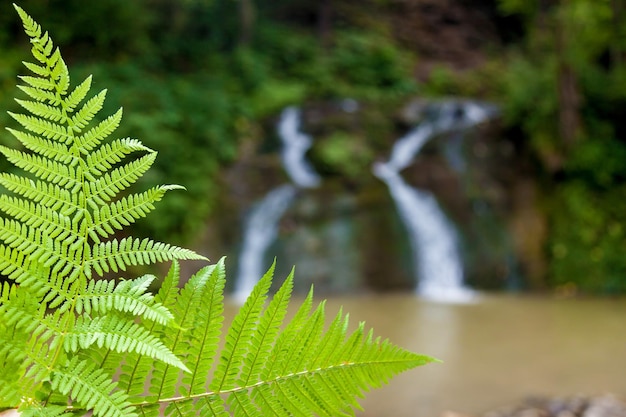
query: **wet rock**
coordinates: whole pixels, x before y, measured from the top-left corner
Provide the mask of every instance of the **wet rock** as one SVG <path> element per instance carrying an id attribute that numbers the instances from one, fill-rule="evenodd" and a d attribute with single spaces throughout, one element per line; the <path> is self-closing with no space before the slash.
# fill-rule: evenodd
<path id="1" fill-rule="evenodd" d="M 589 397 L 577 396 L 552 398 L 540 397 L 533 397 L 528 399 L 520 404 L 490 411 L 484 414 L 483 417 L 626 417 L 626 402 L 611 394 Z M 441 417 L 448 416 L 444 412 Z"/>

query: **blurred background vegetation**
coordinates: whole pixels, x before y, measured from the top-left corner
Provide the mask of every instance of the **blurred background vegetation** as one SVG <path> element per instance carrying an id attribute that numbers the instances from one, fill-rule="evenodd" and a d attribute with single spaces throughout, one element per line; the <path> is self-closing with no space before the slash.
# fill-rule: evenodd
<path id="1" fill-rule="evenodd" d="M 544 247 L 548 267 L 544 283 L 550 287 L 574 286 L 585 292 L 608 294 L 626 293 L 626 32 L 626 0 L 449 0 L 460 14 L 439 23 L 458 27 L 466 14 L 473 27 L 461 49 L 478 52 L 450 58 L 441 51 L 456 44 L 442 32 L 409 21 L 409 11 L 419 10 L 426 16 L 438 5 L 438 1 L 355 0 L 21 0 L 19 5 L 50 31 L 72 69 L 74 83 L 93 73 L 96 87 L 110 90 L 105 115 L 123 105 L 126 114 L 117 135 L 136 137 L 160 152 L 156 167 L 142 180 L 148 183 L 182 183 L 189 191 L 170 194 L 151 219 L 137 226 L 155 238 L 184 244 L 196 240 L 219 199 L 219 172 L 236 160 L 242 143 L 262 135 L 264 124 L 287 104 L 346 97 L 384 106 L 418 96 L 458 95 L 494 101 L 501 106 L 506 131 L 528 155 L 533 165 L 533 177 L 541 191 L 541 206 L 550 225 Z M 28 47 L 9 0 L 2 0 L 0 7 L 0 109 L 14 109 L 15 83 Z M 333 174 L 356 180 L 358 167 L 371 159 L 371 149 L 354 145 L 349 133 L 336 132 L 314 156 Z M 11 123 L 4 111 L 0 116 L 0 127 Z"/>

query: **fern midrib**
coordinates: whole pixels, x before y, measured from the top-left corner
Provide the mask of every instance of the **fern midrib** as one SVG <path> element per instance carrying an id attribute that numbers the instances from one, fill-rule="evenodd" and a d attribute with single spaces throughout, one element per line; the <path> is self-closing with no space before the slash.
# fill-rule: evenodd
<path id="1" fill-rule="evenodd" d="M 272 379 L 262 381 L 225 390 L 209 391 L 198 394 L 192 394 L 185 396 L 179 396 L 167 398 L 160 398 L 153 402 L 149 402 L 145 401 L 131 404 L 135 407 L 141 407 L 149 405 L 154 405 L 155 403 L 162 404 L 207 398 L 223 395 L 228 395 L 246 391 L 260 387 L 265 385 L 269 385 L 303 377 L 312 376 L 316 374 L 340 371 L 344 369 L 348 369 L 377 366 L 385 367 L 391 364 L 398 365 L 404 364 L 408 367 L 417 360 L 413 359 L 402 358 L 401 359 L 370 360 L 362 362 L 343 362 L 339 364 L 316 368 L 311 370 L 306 369 L 301 371 L 291 373 L 276 377 Z"/>
<path id="2" fill-rule="evenodd" d="M 78 160 L 78 167 L 75 171 L 81 190 L 78 210 L 86 214 L 83 220 L 87 223 L 83 230 L 83 249 L 81 252 L 80 267 L 77 282 L 70 286 L 70 290 L 68 295 L 70 297 L 70 306 L 65 316 L 63 325 L 64 331 L 59 334 L 60 342 L 57 346 L 54 353 L 51 357 L 51 366 L 53 370 L 64 350 L 64 341 L 71 329 L 72 320 L 69 319 L 75 314 L 79 291 L 86 286 L 86 278 L 83 272 L 87 261 L 86 256 L 89 252 L 89 247 L 88 232 L 92 216 L 88 216 L 86 190 L 86 183 L 84 173 L 86 164 L 74 138 L 75 137 L 71 119 L 68 115 L 65 100 L 62 99 L 61 85 L 55 80 L 51 80 L 55 83 L 56 97 L 60 106 L 66 130 L 71 140 L 71 147 L 69 150 Z M 46 63 L 49 74 L 53 70 L 48 63 Z M 64 75 L 69 77 L 69 73 Z"/>

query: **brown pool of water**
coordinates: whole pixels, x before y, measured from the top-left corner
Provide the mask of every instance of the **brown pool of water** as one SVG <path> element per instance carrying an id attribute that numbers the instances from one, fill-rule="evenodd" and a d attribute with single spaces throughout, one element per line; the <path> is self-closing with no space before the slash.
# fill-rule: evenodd
<path id="1" fill-rule="evenodd" d="M 439 358 L 444 363 L 432 364 L 403 373 L 391 380 L 390 384 L 369 393 L 361 403 L 365 410 L 356 414 L 362 417 L 437 417 L 447 410 L 479 415 L 489 410 L 516 403 L 528 397 L 537 395 L 566 396 L 579 394 L 592 395 L 611 392 L 621 396 L 626 395 L 626 300 L 588 299 L 557 299 L 548 297 L 484 295 L 474 304 L 451 304 L 428 302 L 411 295 L 377 296 L 349 298 L 329 298 L 327 309 L 328 317 L 332 317 L 341 305 L 355 323 L 363 320 L 380 335 L 407 349 Z"/>

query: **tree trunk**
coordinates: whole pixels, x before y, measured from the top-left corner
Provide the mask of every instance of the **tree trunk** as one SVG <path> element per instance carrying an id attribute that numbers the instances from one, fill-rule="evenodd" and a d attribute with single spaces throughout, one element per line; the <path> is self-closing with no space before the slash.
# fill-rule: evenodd
<path id="1" fill-rule="evenodd" d="M 254 0 L 239 0 L 240 4 L 240 33 L 239 42 L 241 46 L 249 46 L 252 40 L 253 35 L 253 31 L 256 15 L 255 7 L 253 1 Z"/>
<path id="2" fill-rule="evenodd" d="M 618 70 L 622 67 L 623 55 L 621 36 L 623 32 L 622 28 L 623 0 L 611 0 L 611 4 L 613 21 L 613 35 L 616 41 L 610 43 L 611 69 Z"/>
<path id="3" fill-rule="evenodd" d="M 574 145 L 580 135 L 582 128 L 582 123 L 580 114 L 580 110 L 582 102 L 579 84 L 577 75 L 569 54 L 569 49 L 571 45 L 570 40 L 572 34 L 561 16 L 556 16 L 556 44 L 558 64 L 558 74 L 557 74 L 559 106 L 559 133 L 563 144 L 566 151 Z M 562 0 L 559 7 L 567 7 L 570 0 Z"/>
<path id="4" fill-rule="evenodd" d="M 326 49 L 330 48 L 332 40 L 332 14 L 333 16 L 332 0 L 319 0 L 318 19 L 318 30 L 322 45 Z"/>

